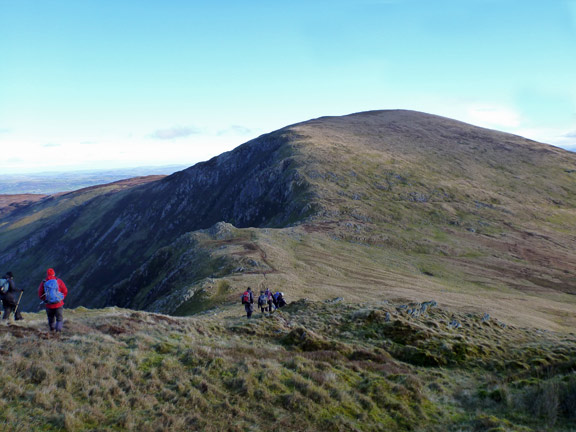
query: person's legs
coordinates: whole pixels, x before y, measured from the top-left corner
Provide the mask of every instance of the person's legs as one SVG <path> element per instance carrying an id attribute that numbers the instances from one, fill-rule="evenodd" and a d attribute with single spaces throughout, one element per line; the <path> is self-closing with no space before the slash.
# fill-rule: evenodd
<path id="1" fill-rule="evenodd" d="M 48 321 L 50 331 L 55 331 L 55 314 L 56 316 L 55 309 L 53 309 L 48 308 L 46 309 Z"/>
<path id="2" fill-rule="evenodd" d="M 245 309 L 247 314 L 247 318 L 251 318 L 253 310 L 253 306 L 250 304 L 245 304 Z"/>
<path id="3" fill-rule="evenodd" d="M 55 310 L 55 314 L 56 320 L 55 329 L 57 332 L 61 332 L 63 328 L 63 308 L 61 307 L 56 309 Z"/>
<path id="4" fill-rule="evenodd" d="M 2 317 L 3 320 L 8 320 L 8 319 L 14 308 L 14 305 L 5 301 L 2 302 L 4 309 L 4 313 Z"/>

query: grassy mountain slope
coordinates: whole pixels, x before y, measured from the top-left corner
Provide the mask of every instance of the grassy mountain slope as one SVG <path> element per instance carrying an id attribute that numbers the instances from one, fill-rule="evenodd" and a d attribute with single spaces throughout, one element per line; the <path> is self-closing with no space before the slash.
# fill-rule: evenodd
<path id="1" fill-rule="evenodd" d="M 410 111 L 377 111 L 341 117 L 326 117 L 294 125 L 261 137 L 220 156 L 159 181 L 110 195 L 99 195 L 70 206 L 58 197 L 50 213 L 45 203 L 31 205 L 0 219 L 0 264 L 14 269 L 24 284 L 37 284 L 47 266 L 55 267 L 72 287 L 69 304 L 93 306 L 117 305 L 170 313 L 187 314 L 231 300 L 232 292 L 263 283 L 288 291 L 291 298 L 323 299 L 337 295 L 353 300 L 376 300 L 389 295 L 421 301 L 433 296 L 450 306 L 467 307 L 508 317 L 515 324 L 565 330 L 576 325 L 576 239 L 573 233 L 576 222 L 576 154 L 500 132 L 479 128 L 449 119 Z M 33 246 L 46 243 L 55 245 L 46 251 Z M 35 303 L 31 292 L 26 299 L 29 308 Z"/>
<path id="2" fill-rule="evenodd" d="M 355 237 L 370 243 L 396 242 L 404 249 L 449 256 L 484 255 L 475 260 L 484 270 L 506 270 L 505 275 L 515 280 L 522 276 L 522 284 L 537 291 L 548 286 L 576 294 L 574 274 L 574 234 L 576 195 L 575 170 L 576 156 L 572 153 L 510 135 L 478 128 L 450 120 L 416 113 L 400 112 L 380 112 L 317 120 L 299 126 L 295 130 L 304 136 L 302 150 L 309 158 L 307 177 L 322 194 L 320 200 L 328 220 L 335 216 L 361 222 L 361 233 Z"/>
<path id="3" fill-rule="evenodd" d="M 238 304 L 190 319 L 112 308 L 100 310 L 67 310 L 64 335 L 55 338 L 45 332 L 45 314 L 25 314 L 25 323 L 17 326 L 0 326 L 2 368 L 0 372 L 0 421 L 8 431 L 105 430 L 299 431 L 572 431 L 576 413 L 575 336 L 506 326 L 499 320 L 469 313 L 456 313 L 433 305 L 415 317 L 407 311 L 423 307 L 419 304 L 401 305 L 386 301 L 361 304 L 296 301 L 271 316 L 246 321 Z"/>

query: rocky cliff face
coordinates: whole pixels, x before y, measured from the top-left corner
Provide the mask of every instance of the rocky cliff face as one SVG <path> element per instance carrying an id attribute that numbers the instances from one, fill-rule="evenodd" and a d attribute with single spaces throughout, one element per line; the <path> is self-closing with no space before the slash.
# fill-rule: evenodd
<path id="1" fill-rule="evenodd" d="M 41 279 L 46 267 L 60 269 L 61 274 L 74 288 L 69 297 L 69 304 L 99 305 L 116 304 L 131 305 L 130 296 L 115 294 L 114 285 L 130 277 L 132 273 L 162 248 L 168 246 L 185 233 L 210 227 L 220 221 L 227 221 L 238 227 L 272 227 L 285 226 L 303 219 L 310 213 L 307 197 L 308 186 L 298 171 L 290 144 L 294 137 L 292 133 L 279 131 L 247 143 L 232 151 L 158 181 L 115 193 L 103 193 L 83 200 L 79 205 L 62 208 L 57 203 L 62 197 L 53 198 L 56 204 L 31 207 L 10 219 L 0 234 L 4 239 L 0 259 L 1 268 L 11 267 L 23 284 L 28 286 Z M 32 295 L 26 294 L 25 305 L 33 305 Z M 36 221 L 21 225 L 34 216 Z"/>

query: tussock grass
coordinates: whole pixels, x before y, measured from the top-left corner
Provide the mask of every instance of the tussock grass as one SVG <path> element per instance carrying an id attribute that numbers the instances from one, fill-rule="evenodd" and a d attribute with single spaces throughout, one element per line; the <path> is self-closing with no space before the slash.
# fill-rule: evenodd
<path id="1" fill-rule="evenodd" d="M 119 309 L 92 310 L 80 309 L 67 312 L 66 332 L 59 338 L 46 334 L 42 317 L 28 313 L 24 325 L 0 327 L 2 343 L 0 377 L 0 422 L 6 430 L 33 430 L 238 431 L 251 430 L 274 431 L 382 431 L 417 431 L 486 430 L 491 427 L 506 430 L 569 430 L 576 404 L 573 354 L 576 343 L 575 338 L 550 332 L 544 340 L 537 331 L 502 326 L 495 322 L 481 323 L 480 316 L 431 307 L 423 317 L 412 317 L 389 302 L 376 305 L 331 304 L 299 300 L 268 318 L 247 321 L 238 308 L 195 318 L 178 318 Z M 457 318 L 463 326 L 454 330 L 447 324 Z"/>

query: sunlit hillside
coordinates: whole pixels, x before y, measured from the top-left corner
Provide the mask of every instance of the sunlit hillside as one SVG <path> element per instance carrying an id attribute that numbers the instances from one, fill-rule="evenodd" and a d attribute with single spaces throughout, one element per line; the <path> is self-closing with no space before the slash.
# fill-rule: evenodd
<path id="1" fill-rule="evenodd" d="M 291 292 L 294 298 L 324 299 L 339 296 L 351 301 L 376 301 L 384 296 L 417 301 L 441 298 L 446 305 L 504 316 L 513 323 L 555 330 L 570 329 L 576 324 L 576 239 L 574 235 L 576 199 L 576 154 L 516 136 L 473 126 L 441 117 L 409 111 L 376 111 L 341 117 L 327 117 L 293 125 L 260 137 L 218 157 L 157 181 L 92 188 L 23 205 L 0 218 L 1 264 L 14 270 L 23 286 L 35 286 L 51 266 L 72 286 L 68 305 L 101 307 L 113 305 L 183 315 L 232 301 L 236 291 L 264 283 Z M 38 305 L 32 290 L 27 290 L 22 305 L 32 311 Z"/>
<path id="2" fill-rule="evenodd" d="M 98 310 L 78 309 L 65 311 L 65 328 L 61 337 L 47 334 L 44 314 L 25 314 L 25 321 L 17 325 L 1 326 L 0 421 L 6 431 L 110 431 L 114 430 L 147 431 L 441 431 L 573 431 L 576 403 L 575 355 L 576 337 L 509 326 L 499 319 L 475 313 L 455 313 L 435 304 L 402 304 L 386 301 L 355 304 L 338 299 L 328 302 L 297 301 L 267 317 L 255 312 L 253 320 L 247 320 L 239 303 L 189 319 L 113 308 Z"/>

